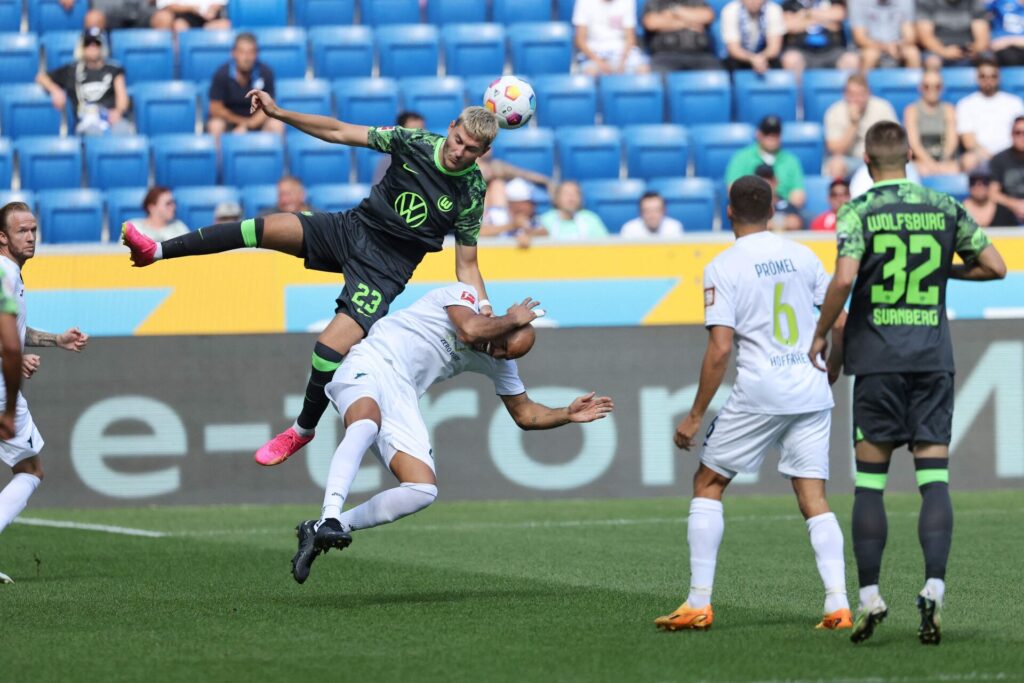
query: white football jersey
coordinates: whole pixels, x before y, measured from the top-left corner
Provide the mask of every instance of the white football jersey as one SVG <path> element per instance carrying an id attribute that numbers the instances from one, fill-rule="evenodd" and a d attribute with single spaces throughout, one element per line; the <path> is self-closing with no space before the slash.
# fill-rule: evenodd
<path id="1" fill-rule="evenodd" d="M 765 231 L 738 238 L 734 245 L 713 259 L 704 271 L 705 326 L 723 325 L 734 329 L 737 348 L 737 379 L 727 403 L 737 411 L 764 414 L 801 414 L 831 408 L 834 404 L 826 374 L 813 367 L 807 354 L 816 325 L 815 307 L 823 304 L 829 280 L 818 257 L 805 246 Z"/>
<path id="2" fill-rule="evenodd" d="M 2 285 L 4 290 L 16 303 L 18 311 L 17 316 L 17 325 L 23 351 L 26 331 L 26 311 L 23 282 L 20 268 L 17 263 L 5 256 L 0 256 L 0 270 L 2 270 Z M 15 421 L 16 432 L 21 433 L 29 418 L 28 407 L 23 395 L 19 392 L 17 402 Z M 4 406 L 6 393 L 2 374 L 0 374 L 0 407 Z"/>
<path id="3" fill-rule="evenodd" d="M 456 330 L 447 313 L 448 306 L 464 306 L 479 314 L 478 294 L 473 286 L 460 284 L 433 289 L 409 307 L 387 316 L 372 326 L 368 336 L 353 349 L 353 353 L 374 353 L 391 365 L 397 373 L 409 381 L 421 397 L 433 383 L 448 379 L 464 371 L 476 372 L 488 376 L 494 383 L 497 394 L 509 396 L 525 393 L 515 361 L 495 359 L 484 353 L 478 352 L 458 341 Z"/>

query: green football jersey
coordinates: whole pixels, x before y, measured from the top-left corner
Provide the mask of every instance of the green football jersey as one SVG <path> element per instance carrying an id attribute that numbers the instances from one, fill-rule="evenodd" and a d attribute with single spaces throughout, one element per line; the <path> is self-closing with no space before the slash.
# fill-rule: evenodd
<path id="1" fill-rule="evenodd" d="M 853 375 L 884 373 L 955 371 L 945 306 L 946 286 L 955 253 L 970 264 L 990 241 L 961 204 L 952 197 L 903 179 L 876 183 L 869 191 L 847 203 L 837 213 L 838 254 L 861 261 L 853 290 L 844 338 L 846 373 Z"/>
<path id="2" fill-rule="evenodd" d="M 441 163 L 441 151 L 445 137 L 424 130 L 395 127 L 371 127 L 368 138 L 369 148 L 391 154 L 391 163 L 383 179 L 372 188 L 370 196 L 354 209 L 355 214 L 367 228 L 412 244 L 424 251 L 441 251 L 444 236 L 453 232 L 459 245 L 476 246 L 482 221 L 486 184 L 477 164 L 459 172 L 448 171 Z"/>

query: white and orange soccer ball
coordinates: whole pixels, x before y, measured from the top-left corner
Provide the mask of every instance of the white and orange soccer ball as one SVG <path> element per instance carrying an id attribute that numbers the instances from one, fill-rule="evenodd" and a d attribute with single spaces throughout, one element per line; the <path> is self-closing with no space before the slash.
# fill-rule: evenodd
<path id="1" fill-rule="evenodd" d="M 536 109 L 536 96 L 530 84 L 519 78 L 510 75 L 501 77 L 495 80 L 486 88 L 483 99 L 483 106 L 497 116 L 500 127 L 507 129 L 515 129 L 527 124 L 534 114 Z"/>

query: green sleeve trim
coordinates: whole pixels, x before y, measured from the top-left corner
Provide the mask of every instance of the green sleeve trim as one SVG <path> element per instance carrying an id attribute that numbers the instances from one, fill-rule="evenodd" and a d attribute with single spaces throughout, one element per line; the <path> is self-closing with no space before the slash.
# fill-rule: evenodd
<path id="1" fill-rule="evenodd" d="M 446 138 L 438 137 L 434 144 L 434 162 L 437 169 L 447 175 L 456 177 L 465 175 L 478 168 L 476 163 L 461 171 L 455 172 L 447 170 L 443 165 L 441 161 L 440 152 L 442 146 Z"/>
<path id="2" fill-rule="evenodd" d="M 324 372 L 333 372 L 341 365 L 341 361 L 332 361 L 321 358 L 314 352 L 312 355 L 311 363 L 314 370 Z"/>
<path id="3" fill-rule="evenodd" d="M 932 483 L 938 482 L 949 483 L 949 469 L 924 469 L 916 471 L 916 480 L 919 487 Z"/>
<path id="4" fill-rule="evenodd" d="M 886 485 L 887 478 L 887 474 L 860 472 L 856 472 L 855 477 L 855 487 L 860 488 L 864 488 L 876 490 L 884 490 Z"/>
<path id="5" fill-rule="evenodd" d="M 258 246 L 257 242 L 255 220 L 253 219 L 246 219 L 241 222 L 241 233 L 245 247 L 254 248 Z"/>

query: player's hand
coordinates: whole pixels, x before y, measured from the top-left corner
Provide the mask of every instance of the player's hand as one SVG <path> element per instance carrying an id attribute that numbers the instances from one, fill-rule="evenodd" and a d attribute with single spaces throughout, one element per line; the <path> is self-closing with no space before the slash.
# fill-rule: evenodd
<path id="1" fill-rule="evenodd" d="M 80 352 L 84 349 L 88 342 L 89 336 L 76 327 L 74 327 L 57 336 L 56 340 L 57 346 L 63 349 L 75 352 Z"/>
<path id="2" fill-rule="evenodd" d="M 702 417 L 689 414 L 681 420 L 677 426 L 673 440 L 676 446 L 684 450 L 690 450 L 694 444 L 696 435 L 700 428 Z"/>
<path id="3" fill-rule="evenodd" d="M 269 116 L 273 118 L 279 110 L 273 98 L 269 94 L 262 90 L 255 89 L 248 92 L 246 97 L 251 99 L 250 115 L 254 114 L 261 109 Z"/>
<path id="4" fill-rule="evenodd" d="M 828 348 L 828 340 L 823 336 L 815 336 L 813 340 L 809 353 L 809 357 L 813 365 L 819 370 L 827 373 L 828 371 L 826 360 L 826 352 Z"/>
<path id="5" fill-rule="evenodd" d="M 513 305 L 507 310 L 506 315 L 511 318 L 517 327 L 526 325 L 530 323 L 538 317 L 537 313 L 533 309 L 539 306 L 540 302 L 532 300 L 532 298 L 528 297 L 523 302 Z"/>
<path id="6" fill-rule="evenodd" d="M 480 314 L 489 317 L 494 317 L 493 307 L 488 304 L 480 307 Z"/>
<path id="7" fill-rule="evenodd" d="M 15 414 L 13 408 L 12 410 L 3 412 L 0 416 L 0 440 L 7 440 L 12 439 L 15 435 Z"/>
<path id="8" fill-rule="evenodd" d="M 757 73 L 761 74 L 768 70 L 769 65 L 766 57 L 760 54 L 756 54 L 751 59 L 751 65 L 753 70 Z"/>
<path id="9" fill-rule="evenodd" d="M 584 423 L 602 419 L 614 409 L 612 398 L 606 396 L 596 397 L 594 392 L 577 398 L 566 408 L 571 422 Z"/>
<path id="10" fill-rule="evenodd" d="M 41 361 L 40 356 L 33 354 L 23 354 L 22 373 L 25 379 L 31 378 L 35 372 L 39 369 Z"/>

